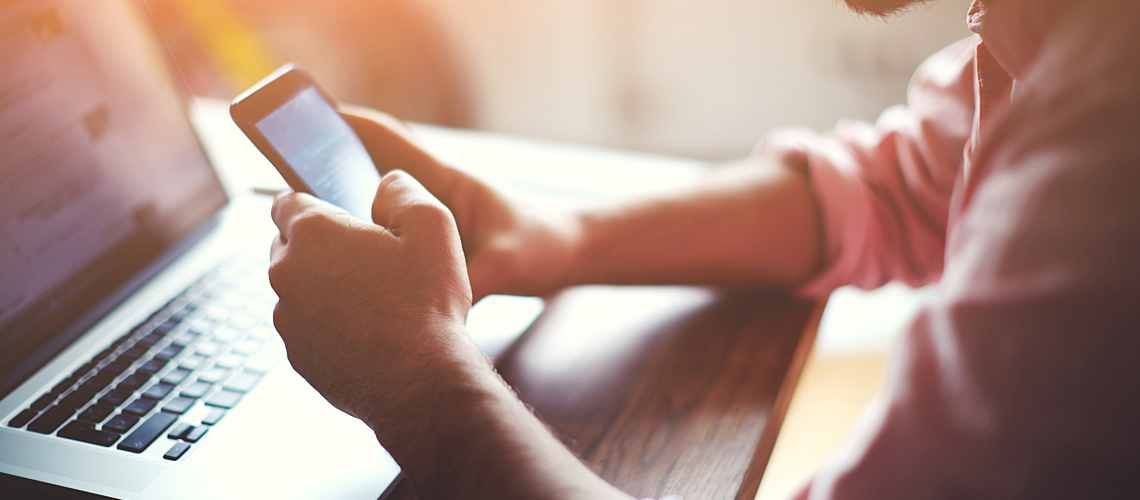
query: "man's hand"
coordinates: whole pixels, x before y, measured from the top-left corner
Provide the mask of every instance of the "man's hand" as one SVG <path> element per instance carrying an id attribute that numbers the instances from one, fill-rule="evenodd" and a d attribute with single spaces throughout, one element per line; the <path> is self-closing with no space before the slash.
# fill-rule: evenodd
<path id="1" fill-rule="evenodd" d="M 402 125 L 387 115 L 365 110 L 354 110 L 343 114 L 371 153 L 374 161 L 382 171 L 401 169 L 411 174 L 448 207 L 454 215 L 461 236 L 475 300 L 496 293 L 528 295 L 543 295 L 568 284 L 574 267 L 579 228 L 577 219 L 568 214 L 544 213 L 521 206 L 477 178 L 443 163 L 416 144 Z"/>
<path id="2" fill-rule="evenodd" d="M 279 298 L 273 322 L 284 340 L 290 360 L 295 369 L 335 406 L 370 423 L 377 419 L 393 417 L 377 404 L 399 405 L 414 397 L 423 398 L 437 391 L 423 386 L 437 379 L 429 375 L 447 370 L 458 352 L 475 352 L 454 347 L 469 341 L 461 333 L 471 302 L 471 293 L 457 229 L 450 212 L 412 177 L 398 170 L 383 177 L 373 207 L 375 224 L 355 219 L 343 211 L 306 194 L 288 193 L 277 198 L 271 214 L 281 233 L 273 243 L 269 278 Z"/>
<path id="3" fill-rule="evenodd" d="M 496 375 L 462 330 L 473 299 L 456 223 L 448 209 L 412 177 L 398 170 L 383 176 L 373 207 L 374 224 L 358 220 L 341 210 L 305 194 L 288 193 L 277 198 L 271 214 L 281 233 L 272 246 L 270 281 L 279 298 L 273 321 L 285 343 L 292 366 L 335 406 L 367 423 L 412 479 L 423 498 L 627 498 L 587 470 L 536 419 Z"/>

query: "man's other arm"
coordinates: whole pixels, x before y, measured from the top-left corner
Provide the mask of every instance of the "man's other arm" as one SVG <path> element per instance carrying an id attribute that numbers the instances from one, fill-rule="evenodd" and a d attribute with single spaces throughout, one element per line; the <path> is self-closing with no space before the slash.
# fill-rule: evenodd
<path id="1" fill-rule="evenodd" d="M 974 167 L 975 186 L 964 193 L 968 207 L 955 233 L 945 274 L 935 296 L 910 324 L 892 368 L 884 399 L 877 402 L 848 451 L 814 478 L 797 497 L 806 500 L 870 500 L 938 498 L 1135 498 L 1139 490 L 1140 384 L 1137 367 L 1140 283 L 1140 145 L 1133 136 L 1140 126 L 1140 68 L 1134 53 L 1138 37 L 1134 27 L 1114 32 L 1103 24 L 1089 25 L 1070 52 L 1050 54 L 1019 87 L 1015 105 L 980 146 Z M 1080 79 L 1058 77 L 1076 67 L 1083 71 Z M 1136 17 L 1117 16 L 1133 24 Z"/>
<path id="2" fill-rule="evenodd" d="M 741 168 L 729 170 L 690 190 L 579 214 L 581 233 L 568 283 L 694 283 L 724 285 L 775 285 L 797 287 L 806 295 L 824 295 L 835 287 L 851 284 L 870 289 L 894 280 L 921 285 L 937 279 L 942 270 L 950 196 L 961 169 L 964 149 L 972 124 L 975 37 L 948 47 L 925 62 L 912 79 L 907 105 L 890 109 L 876 124 L 844 123 L 829 137 L 798 131 L 781 132 L 771 136 Z"/>
<path id="3" fill-rule="evenodd" d="M 774 134 L 751 158 L 734 167 L 723 168 L 691 187 L 641 200 L 569 213 L 549 214 L 516 204 L 482 181 L 435 158 L 391 118 L 362 109 L 345 113 L 382 169 L 404 169 L 413 175 L 450 209 L 458 222 L 476 299 L 494 293 L 541 295 L 568 285 L 592 283 L 696 284 L 730 286 L 795 286 L 808 295 L 822 295 L 845 283 L 871 288 L 892 280 L 926 284 L 941 273 L 949 198 L 960 169 L 973 114 L 973 53 L 978 40 L 969 38 L 940 52 L 923 65 L 912 80 L 907 106 L 888 110 L 877 124 L 845 124 L 829 137 L 793 132 Z"/>

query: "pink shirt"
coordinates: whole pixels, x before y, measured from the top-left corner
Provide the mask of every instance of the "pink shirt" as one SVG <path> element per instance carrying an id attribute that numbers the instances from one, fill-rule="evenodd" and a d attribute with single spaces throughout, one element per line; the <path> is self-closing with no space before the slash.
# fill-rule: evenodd
<path id="1" fill-rule="evenodd" d="M 894 357 L 885 396 L 876 403 L 851 446 L 803 488 L 797 499 L 1027 498 L 1140 498 L 1140 2 L 1129 0 L 988 0 L 976 1 L 967 21 L 977 36 L 948 47 L 922 66 L 912 81 L 907 106 L 887 111 L 876 125 L 845 124 L 829 137 L 793 132 L 775 135 L 765 148 L 805 165 L 814 187 L 826 235 L 826 268 L 802 290 L 818 297 L 846 283 L 869 289 L 896 280 L 915 285 L 937 283 L 935 294 L 910 324 Z"/>

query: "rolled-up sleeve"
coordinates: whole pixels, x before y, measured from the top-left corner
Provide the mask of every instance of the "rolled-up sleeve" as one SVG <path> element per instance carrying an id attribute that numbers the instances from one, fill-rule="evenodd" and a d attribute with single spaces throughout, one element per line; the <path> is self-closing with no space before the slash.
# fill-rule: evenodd
<path id="1" fill-rule="evenodd" d="M 832 134 L 826 136 L 798 130 L 781 131 L 769 136 L 758 148 L 758 152 L 787 160 L 789 164 L 802 166 L 810 179 L 821 218 L 825 261 L 821 271 L 799 289 L 802 295 L 820 296 L 843 284 L 872 289 L 893 280 L 921 286 L 938 278 L 942 270 L 950 198 L 963 163 L 963 152 L 972 127 L 974 104 L 974 57 L 977 38 L 970 38 L 948 47 L 925 62 L 911 80 L 906 105 L 887 110 L 875 124 L 841 123 Z"/>
<path id="2" fill-rule="evenodd" d="M 1140 125 L 1140 96 L 1120 90 L 1140 88 L 1140 67 L 1132 62 L 1103 77 L 1120 85 L 1089 88 L 1078 82 L 1043 91 L 1029 84 L 1020 89 L 1015 109 L 980 144 L 971 173 L 975 177 L 962 191 L 966 208 L 949 238 L 947 267 L 934 295 L 911 323 L 893 360 L 886 390 L 847 451 L 815 477 L 796 498 L 803 500 L 862 500 L 970 498 L 1136 498 L 1140 487 L 1140 362 L 1140 195 L 1140 145 L 1133 136 Z"/>

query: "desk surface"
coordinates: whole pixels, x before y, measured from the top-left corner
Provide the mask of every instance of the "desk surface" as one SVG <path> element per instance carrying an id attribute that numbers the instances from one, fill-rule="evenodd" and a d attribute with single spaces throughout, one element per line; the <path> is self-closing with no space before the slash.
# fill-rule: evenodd
<path id="1" fill-rule="evenodd" d="M 568 291 L 553 300 L 533 328 L 498 360 L 498 370 L 557 436 L 597 473 L 626 492 L 642 498 L 676 494 L 688 499 L 754 499 L 789 395 L 782 391 L 810 344 L 801 333 L 813 317 L 814 305 L 766 292 L 725 292 L 686 288 L 631 288 L 587 287 Z M 396 490 L 395 499 L 416 498 L 410 486 Z"/>
<path id="2" fill-rule="evenodd" d="M 790 388 L 811 344 L 816 306 L 778 294 L 755 291 L 725 292 L 691 288 L 637 288 L 587 287 L 570 290 L 550 300 L 546 311 L 524 337 L 499 358 L 497 365 L 503 376 L 554 432 L 596 472 L 630 494 L 654 497 L 675 493 L 691 499 L 754 499 L 790 395 Z M 512 140 L 494 136 L 416 127 L 424 143 L 446 159 L 542 201 L 563 203 L 589 192 L 591 200 L 609 200 L 682 185 L 701 174 L 693 162 Z M 206 125 L 206 142 L 240 155 L 216 159 L 224 169 L 244 177 L 240 183 L 270 187 L 280 184 L 273 172 L 248 144 L 216 145 L 234 140 L 233 131 L 216 103 L 199 104 L 199 126 Z M 403 484 L 393 498 L 415 498 L 414 490 Z"/>

